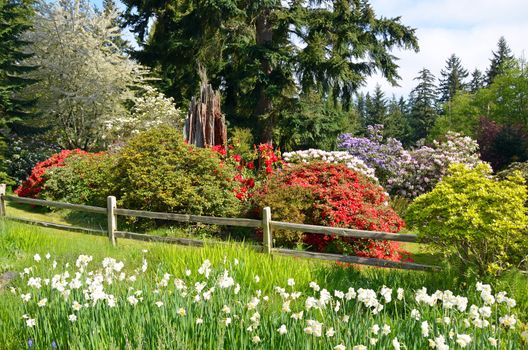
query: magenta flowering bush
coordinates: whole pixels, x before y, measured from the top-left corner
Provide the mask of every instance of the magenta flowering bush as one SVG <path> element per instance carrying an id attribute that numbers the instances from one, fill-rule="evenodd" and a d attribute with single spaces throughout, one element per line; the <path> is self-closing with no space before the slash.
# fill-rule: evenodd
<path id="1" fill-rule="evenodd" d="M 450 164 L 458 163 L 463 164 L 471 168 L 482 162 L 480 159 L 477 142 L 469 137 L 465 137 L 457 133 L 449 132 L 445 135 L 445 141 L 433 141 L 431 146 L 423 145 L 411 150 L 405 150 L 398 140 L 391 138 L 384 140 L 382 136 L 383 126 L 377 125 L 368 127 L 368 137 L 354 137 L 349 134 L 343 134 L 339 136 L 339 147 L 347 151 L 352 155 L 362 160 L 370 167 L 374 168 L 381 185 L 385 187 L 390 194 L 413 198 L 432 190 L 441 178 L 445 175 Z"/>

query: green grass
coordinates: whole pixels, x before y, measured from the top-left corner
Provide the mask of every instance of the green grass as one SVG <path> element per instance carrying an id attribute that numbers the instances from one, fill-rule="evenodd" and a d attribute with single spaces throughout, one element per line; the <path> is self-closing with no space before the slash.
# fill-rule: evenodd
<path id="1" fill-rule="evenodd" d="M 59 349 L 161 349 L 166 348 L 219 349 L 259 348 L 272 349 L 330 349 L 341 343 L 352 349 L 352 345 L 365 344 L 368 328 L 374 323 L 391 325 L 391 336 L 379 336 L 378 344 L 371 349 L 390 349 L 392 340 L 395 336 L 410 349 L 427 349 L 426 339 L 420 336 L 420 323 L 409 318 L 410 309 L 416 307 L 430 323 L 434 334 L 447 334 L 450 328 L 436 321 L 443 313 L 441 309 L 415 305 L 412 292 L 424 286 L 430 291 L 449 289 L 456 294 L 467 295 L 472 303 L 481 304 L 480 297 L 475 294 L 474 281 L 467 280 L 448 270 L 436 273 L 415 272 L 374 268 L 343 268 L 327 262 L 263 255 L 240 243 L 200 248 L 119 240 L 117 247 L 112 247 L 106 238 L 37 227 L 7 221 L 0 223 L 0 271 L 21 271 L 26 267 L 34 266 L 34 275 L 48 276 L 65 271 L 65 263 L 71 264 L 68 270 L 72 276 L 75 271 L 75 261 L 80 254 L 92 255 L 94 260 L 89 269 L 94 269 L 107 256 L 124 262 L 127 275 L 134 274 L 138 275 L 137 282 L 117 282 L 105 288 L 120 300 L 118 308 L 110 309 L 99 304 L 95 307 L 84 308 L 77 313 L 78 319 L 74 324 L 68 321 L 72 301 L 83 298 L 81 291 L 74 291 L 66 303 L 58 292 L 42 287 L 27 305 L 22 302 L 20 294 L 28 291 L 27 279 L 18 278 L 10 285 L 16 289 L 16 296 L 7 289 L 0 291 L 0 349 L 23 349 L 28 339 L 33 339 L 36 349 L 49 349 L 53 340 L 59 342 Z M 337 334 L 333 338 L 308 336 L 304 333 L 305 321 L 295 321 L 281 310 L 282 300 L 273 288 L 279 286 L 302 292 L 302 301 L 291 301 L 292 312 L 303 310 L 305 296 L 314 294 L 307 285 L 312 281 L 329 290 L 347 291 L 349 287 L 368 288 L 378 291 L 384 286 L 406 289 L 405 302 L 389 303 L 381 314 L 373 315 L 357 303 L 342 303 L 340 312 L 305 310 L 304 319 L 311 318 L 335 328 Z M 196 272 L 205 259 L 209 259 L 214 267 L 207 289 L 225 269 L 242 287 L 239 294 L 234 295 L 231 289 L 222 290 L 218 288 L 209 304 L 195 304 L 190 297 L 179 294 L 172 283 L 159 294 L 154 294 L 155 284 L 165 272 L 185 280 L 191 290 L 194 282 L 205 279 Z M 519 331 L 462 329 L 460 325 L 462 315 L 452 312 L 453 327 L 457 332 L 474 334 L 474 340 L 467 349 L 488 349 L 487 338 L 492 335 L 502 339 L 502 349 L 521 349 Z M 517 299 L 516 314 L 526 321 L 528 306 L 528 279 L 519 274 L 512 273 L 499 280 L 489 281 L 494 288 L 506 290 L 509 295 Z M 244 306 L 258 291 L 271 298 L 267 303 L 262 300 L 258 308 L 262 319 L 257 331 L 250 332 L 246 330 L 252 312 Z M 142 290 L 144 299 L 133 308 L 125 299 L 136 290 Z M 21 316 L 26 313 L 37 319 L 37 328 L 27 328 Z M 227 316 L 222 310 L 224 303 L 230 307 L 233 323 L 228 327 L 221 325 Z M 149 261 L 146 273 L 135 273 L 135 269 L 141 267 L 143 256 Z M 288 329 L 287 335 L 281 336 L 275 331 L 284 323 Z M 48 305 L 41 309 L 35 303 L 44 297 L 48 298 Z M 205 322 L 202 329 L 197 327 L 194 320 L 202 316 Z M 256 345 L 250 341 L 257 333 L 263 342 Z M 35 253 L 41 254 L 43 261 L 37 264 L 32 258 Z M 58 263 L 57 271 L 52 271 L 50 264 L 54 258 Z M 188 312 L 185 317 L 178 315 L 177 310 L 182 307 Z M 289 278 L 295 278 L 294 288 L 286 286 Z M 347 324 L 340 320 L 345 313 L 351 317 Z M 159 310 L 154 301 L 163 301 L 165 305 Z M 48 262 L 43 256 L 49 252 L 52 257 Z M 193 271 L 190 277 L 185 276 L 186 269 Z M 255 283 L 255 275 L 259 275 L 260 283 Z M 136 288 L 129 292 L 128 287 Z"/>

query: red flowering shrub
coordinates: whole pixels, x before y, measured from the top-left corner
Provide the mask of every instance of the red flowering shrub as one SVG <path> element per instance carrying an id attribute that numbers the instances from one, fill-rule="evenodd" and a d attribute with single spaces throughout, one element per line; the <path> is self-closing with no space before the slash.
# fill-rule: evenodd
<path id="1" fill-rule="evenodd" d="M 79 149 L 75 149 L 73 150 L 64 150 L 53 155 L 44 161 L 40 162 L 36 164 L 27 180 L 24 181 L 15 191 L 16 194 L 21 197 L 26 197 L 37 198 L 43 187 L 46 180 L 44 175 L 49 168 L 64 166 L 66 159 L 72 155 L 87 155 L 88 153 Z"/>
<path id="2" fill-rule="evenodd" d="M 273 207 L 272 217 L 276 220 L 337 227 L 390 232 L 398 232 L 404 225 L 403 221 L 388 204 L 388 196 L 380 186 L 371 182 L 367 178 L 340 164 L 330 164 L 323 162 L 291 166 L 273 177 L 255 194 L 254 199 L 257 209 L 267 206 Z M 317 234 L 305 234 L 277 229 L 274 233 L 275 244 L 290 246 L 303 242 L 313 249 L 322 252 L 337 252 L 350 255 L 400 261 L 406 253 L 400 250 L 398 243 L 394 242 L 365 239 L 355 239 Z"/>
<path id="3" fill-rule="evenodd" d="M 237 172 L 233 180 L 239 184 L 234 190 L 234 194 L 238 199 L 243 201 L 251 198 L 256 187 L 256 184 L 265 178 L 281 165 L 282 161 L 280 155 L 280 151 L 275 151 L 272 146 L 266 144 L 262 144 L 258 146 L 254 145 L 253 152 L 247 152 L 244 156 L 238 153 L 232 154 L 235 148 L 230 145 L 227 149 L 222 146 L 213 146 L 211 150 L 221 156 L 224 162 L 228 162 L 236 168 Z M 258 164 L 257 168 L 254 163 Z"/>

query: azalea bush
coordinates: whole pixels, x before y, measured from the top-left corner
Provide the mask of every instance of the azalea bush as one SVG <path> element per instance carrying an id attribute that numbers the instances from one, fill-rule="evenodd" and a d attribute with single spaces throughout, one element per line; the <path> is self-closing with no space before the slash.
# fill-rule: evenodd
<path id="1" fill-rule="evenodd" d="M 367 165 L 366 165 L 364 161 L 356 157 L 345 151 L 327 151 L 316 149 L 309 149 L 300 151 L 288 152 L 283 153 L 283 158 L 285 162 L 295 164 L 307 163 L 315 161 L 323 161 L 335 164 L 345 164 L 348 168 L 360 173 L 370 178 L 377 183 L 379 182 L 375 174 L 375 170 Z"/>
<path id="2" fill-rule="evenodd" d="M 469 137 L 465 137 L 457 133 L 448 132 L 442 141 L 434 140 L 430 146 L 423 145 L 411 150 L 405 150 L 398 140 L 391 138 L 384 140 L 382 134 L 383 128 L 380 124 L 375 126 L 369 126 L 369 132 L 368 137 L 354 137 L 349 134 L 342 134 L 339 138 L 339 147 L 346 150 L 352 155 L 362 160 L 369 166 L 375 169 L 376 175 L 379 179 L 381 184 L 392 194 L 409 198 L 414 198 L 421 194 L 431 191 L 438 182 L 447 172 L 449 165 L 459 163 L 472 167 L 480 163 L 479 147 L 476 141 Z"/>
<path id="3" fill-rule="evenodd" d="M 281 168 L 283 163 L 280 151 L 267 144 L 260 144 L 259 146 L 253 145 L 252 152 L 239 145 L 229 145 L 227 148 L 220 145 L 211 147 L 211 150 L 215 152 L 219 155 L 223 162 L 236 169 L 236 174 L 233 178 L 235 186 L 234 191 L 235 197 L 242 201 L 246 201 L 252 197 L 255 190 L 259 187 L 261 182 L 265 181 L 269 175 Z"/>
<path id="4" fill-rule="evenodd" d="M 45 172 L 51 168 L 64 166 L 66 159 L 73 155 L 78 155 L 83 156 L 88 155 L 88 153 L 79 149 L 75 149 L 73 150 L 64 150 L 52 155 L 52 156 L 45 160 L 36 164 L 32 170 L 30 176 L 14 191 L 18 196 L 25 197 L 38 198 L 46 181 Z"/>
<path id="5" fill-rule="evenodd" d="M 139 265 L 109 257 L 99 260 L 90 255 L 80 255 L 71 263 L 58 256 L 34 254 L 33 263 L 20 271 L 20 278 L 10 290 L 10 311 L 16 311 L 1 327 L 16 327 L 17 332 L 7 349 L 81 348 L 85 349 L 130 348 L 174 349 L 174 344 L 187 349 L 247 349 L 251 348 L 274 349 L 332 349 L 337 350 L 396 349 L 519 349 L 525 345 L 527 336 L 517 315 L 516 300 L 503 291 L 495 291 L 490 284 L 478 283 L 467 288 L 463 295 L 447 290 L 429 291 L 425 288 L 405 289 L 393 284 L 372 288 L 359 279 L 339 289 L 312 281 L 303 283 L 291 277 L 271 285 L 256 272 L 247 270 L 246 261 L 224 258 L 223 262 L 212 263 L 206 256 L 200 267 L 173 272 L 150 260 L 148 251 L 143 251 Z"/>
<path id="6" fill-rule="evenodd" d="M 449 174 L 443 178 L 431 192 L 416 198 L 407 211 L 406 217 L 408 225 L 417 231 L 422 239 L 428 242 L 440 252 L 449 257 L 450 261 L 456 262 L 465 270 L 472 270 L 480 275 L 485 274 L 497 274 L 511 267 L 521 267 L 528 262 L 528 220 L 525 205 L 528 198 L 524 180 L 520 173 L 515 173 L 504 180 L 497 180 L 491 176 L 491 167 L 486 164 L 479 164 L 473 169 L 455 163 L 449 169 Z"/>
<path id="7" fill-rule="evenodd" d="M 314 162 L 306 164 L 292 165 L 272 177 L 254 196 L 255 207 L 259 210 L 267 205 L 273 208 L 272 217 L 276 220 L 337 227 L 382 231 L 396 233 L 404 226 L 404 222 L 389 206 L 388 195 L 379 185 L 372 183 L 369 178 L 348 168 L 342 164 L 330 164 L 323 162 Z M 291 246 L 302 242 L 318 251 L 333 252 L 392 260 L 402 260 L 402 254 L 397 243 L 384 241 L 352 239 L 327 235 L 294 233 L 282 230 L 274 230 L 274 238 L 277 244 Z"/>
<path id="8" fill-rule="evenodd" d="M 83 155 L 72 155 L 66 159 L 63 166 L 48 168 L 43 176 L 45 182 L 40 197 L 45 199 L 80 204 L 85 204 L 97 206 L 106 207 L 107 203 L 107 196 L 114 195 L 118 193 L 116 173 L 115 165 L 116 161 L 116 157 L 105 153 L 100 153 L 89 156 Z"/>

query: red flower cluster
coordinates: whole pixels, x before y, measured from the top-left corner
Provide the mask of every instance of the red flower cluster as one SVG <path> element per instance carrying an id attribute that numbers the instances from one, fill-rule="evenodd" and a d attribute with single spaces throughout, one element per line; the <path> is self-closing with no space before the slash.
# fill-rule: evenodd
<path id="1" fill-rule="evenodd" d="M 343 165 L 331 164 L 320 162 L 290 167 L 280 177 L 286 187 L 297 186 L 309 189 L 313 194 L 313 203 L 310 210 L 313 214 L 308 216 L 312 222 L 306 222 L 312 224 L 373 231 L 398 232 L 404 226 L 404 222 L 388 205 L 388 197 L 383 188 Z M 366 239 L 356 239 L 317 234 L 304 234 L 305 243 L 318 251 L 331 252 L 338 252 L 346 254 L 390 260 L 399 261 L 408 253 L 402 251 L 396 242 L 383 241 Z"/>
<path id="2" fill-rule="evenodd" d="M 273 166 L 278 163 L 283 163 L 279 156 L 280 155 L 279 151 L 276 152 L 271 145 L 267 144 L 262 144 L 258 146 L 259 158 L 263 163 L 263 166 L 265 170 L 266 174 L 271 174 L 273 171 Z"/>
<path id="3" fill-rule="evenodd" d="M 282 163 L 280 156 L 280 152 L 273 150 L 273 147 L 267 144 L 262 144 L 258 146 L 254 145 L 254 152 L 249 154 L 251 159 L 246 159 L 240 154 L 229 155 L 234 149 L 234 147 L 230 145 L 227 149 L 220 145 L 211 147 L 211 150 L 219 154 L 225 162 L 233 162 L 238 172 L 236 176 L 232 179 L 240 185 L 233 191 L 238 200 L 246 200 L 252 197 L 254 189 L 260 175 L 259 168 L 255 168 L 255 161 L 262 165 L 262 167 L 265 171 L 265 176 L 274 172 L 272 170 Z"/>
<path id="4" fill-rule="evenodd" d="M 65 160 L 70 156 L 75 154 L 78 155 L 88 155 L 88 153 L 79 149 L 75 149 L 73 150 L 64 150 L 58 153 L 54 154 L 46 160 L 36 164 L 27 180 L 22 183 L 15 191 L 16 194 L 21 197 L 26 197 L 37 198 L 42 189 L 45 182 L 44 173 L 50 168 L 64 166 Z"/>

